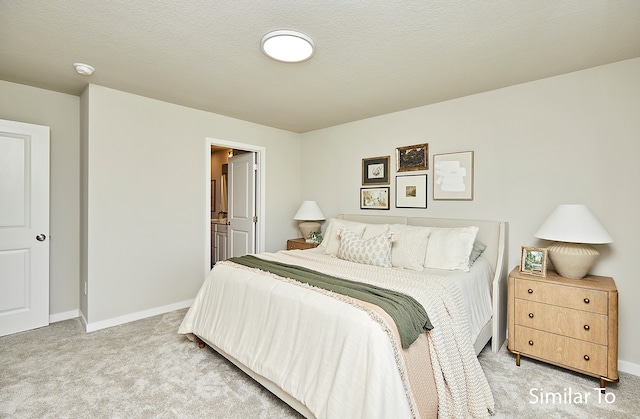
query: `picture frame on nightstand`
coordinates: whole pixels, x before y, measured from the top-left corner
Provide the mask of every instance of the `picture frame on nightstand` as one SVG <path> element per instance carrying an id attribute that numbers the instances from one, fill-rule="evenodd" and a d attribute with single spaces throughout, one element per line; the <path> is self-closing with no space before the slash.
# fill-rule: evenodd
<path id="1" fill-rule="evenodd" d="M 542 248 L 526 246 L 522 246 L 520 268 L 519 272 L 542 277 L 546 277 L 547 273 L 547 263 L 548 257 L 546 248 Z"/>

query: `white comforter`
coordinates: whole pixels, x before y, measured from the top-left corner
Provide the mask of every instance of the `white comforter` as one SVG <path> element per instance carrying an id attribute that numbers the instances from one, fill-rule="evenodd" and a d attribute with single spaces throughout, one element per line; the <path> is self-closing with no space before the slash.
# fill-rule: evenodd
<path id="1" fill-rule="evenodd" d="M 298 283 L 224 261 L 214 267 L 180 326 L 179 333 L 192 333 L 209 341 L 257 373 L 269 379 L 306 406 L 318 418 L 333 418 L 418 417 L 413 399 L 409 392 L 397 343 L 393 342 L 379 322 L 372 321 L 372 313 L 346 298 L 329 295 Z M 333 275 L 383 286 L 411 295 L 424 305 L 435 328 L 428 334 L 438 396 L 440 417 L 486 417 L 493 409 L 493 398 L 472 346 L 459 292 L 451 282 L 440 276 L 413 275 L 409 272 L 362 265 L 304 251 L 292 251 L 259 255 L 264 258 L 303 266 Z"/>

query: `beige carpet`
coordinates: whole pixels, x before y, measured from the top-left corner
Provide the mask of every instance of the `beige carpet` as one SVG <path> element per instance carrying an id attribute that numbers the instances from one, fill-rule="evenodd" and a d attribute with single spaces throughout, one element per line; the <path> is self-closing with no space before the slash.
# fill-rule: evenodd
<path id="1" fill-rule="evenodd" d="M 5 418 L 282 418 L 298 416 L 291 409 L 209 348 L 202 350 L 176 332 L 186 310 L 174 312 L 86 334 L 79 319 L 60 322 L 44 328 L 0 338 L 0 417 Z"/>
<path id="2" fill-rule="evenodd" d="M 600 386 L 598 379 L 522 357 L 520 368 L 515 363 L 515 356 L 508 351 L 505 343 L 498 354 L 493 354 L 488 346 L 480 353 L 479 359 L 493 392 L 496 410 L 495 418 L 517 418 L 522 419 L 555 418 L 563 419 L 576 418 L 640 418 L 640 377 L 620 372 L 620 383 L 607 384 L 606 394 L 602 395 L 595 389 Z"/>
<path id="3" fill-rule="evenodd" d="M 186 310 L 174 312 L 87 334 L 78 319 L 59 322 L 44 328 L 0 338 L 0 418 L 254 418 L 277 418 L 298 417 L 298 414 L 210 349 L 199 350 L 195 344 L 175 333 Z M 521 367 L 516 367 L 514 357 L 504 348 L 497 356 L 486 348 L 479 357 L 496 398 L 496 417 L 536 418 L 540 417 L 577 418 L 625 418 L 640 417 L 640 377 L 622 374 L 621 383 L 611 385 L 607 393 L 616 396 L 611 404 L 611 396 L 598 402 L 598 394 L 592 389 L 598 385 L 597 380 L 522 358 Z M 545 397 L 550 403 L 539 403 L 541 393 L 568 393 L 569 389 L 573 392 L 591 393 L 584 404 L 553 403 L 553 396 Z M 538 401 L 530 393 L 533 388 Z"/>

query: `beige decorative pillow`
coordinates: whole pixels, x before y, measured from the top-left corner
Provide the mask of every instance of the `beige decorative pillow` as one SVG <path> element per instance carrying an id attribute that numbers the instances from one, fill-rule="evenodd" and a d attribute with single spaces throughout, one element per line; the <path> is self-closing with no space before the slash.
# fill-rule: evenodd
<path id="1" fill-rule="evenodd" d="M 393 241 L 391 251 L 391 256 L 392 266 L 394 267 L 419 271 L 423 271 L 428 242 L 431 229 L 430 227 L 423 227 L 400 224 L 392 224 L 389 231 L 393 234 Z"/>
<path id="2" fill-rule="evenodd" d="M 363 232 L 362 238 L 366 240 L 383 234 L 389 231 L 390 225 L 388 224 L 376 224 L 364 223 L 365 227 L 364 234 Z"/>
<path id="3" fill-rule="evenodd" d="M 341 228 L 346 227 L 360 236 L 361 238 L 365 230 L 366 225 L 363 223 L 349 221 L 332 218 L 326 228 L 323 240 L 320 246 L 324 248 L 326 254 L 336 256 L 340 246 L 340 239 L 339 232 Z"/>
<path id="4" fill-rule="evenodd" d="M 391 234 L 390 232 L 365 240 L 345 227 L 340 230 L 341 241 L 338 253 L 338 258 L 358 263 L 384 267 L 391 267 Z"/>
<path id="5" fill-rule="evenodd" d="M 475 225 L 470 227 L 452 228 L 448 228 L 432 227 L 428 242 L 424 267 L 437 269 L 469 271 L 469 259 L 477 233 L 479 229 Z"/>

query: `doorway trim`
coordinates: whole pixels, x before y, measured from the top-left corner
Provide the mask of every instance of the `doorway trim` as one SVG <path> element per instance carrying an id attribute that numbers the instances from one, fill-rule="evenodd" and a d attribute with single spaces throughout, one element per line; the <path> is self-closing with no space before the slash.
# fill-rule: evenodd
<path id="1" fill-rule="evenodd" d="M 256 153 L 257 169 L 256 196 L 256 208 L 258 219 L 256 231 L 256 253 L 264 252 L 265 246 L 265 239 L 266 211 L 264 198 L 266 189 L 266 148 L 261 146 L 207 137 L 205 139 L 205 169 L 206 171 L 204 188 L 206 192 L 204 209 L 205 211 L 205 249 L 205 277 L 211 269 L 211 253 L 210 249 L 211 245 L 210 229 L 211 217 L 211 193 L 210 189 L 211 175 L 211 146 L 219 146 L 243 150 Z"/>

